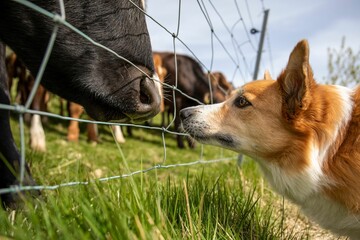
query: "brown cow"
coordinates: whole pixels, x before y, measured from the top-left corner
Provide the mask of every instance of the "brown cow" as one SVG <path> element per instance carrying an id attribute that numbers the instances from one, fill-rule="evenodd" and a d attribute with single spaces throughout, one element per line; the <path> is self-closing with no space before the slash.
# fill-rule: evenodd
<path id="1" fill-rule="evenodd" d="M 219 71 L 214 71 L 216 72 L 205 73 L 206 78 L 210 78 L 211 84 L 214 87 L 218 88 L 221 91 L 214 91 L 214 95 L 215 93 L 217 95 L 212 97 L 222 102 L 226 100 L 227 96 L 231 93 L 231 91 L 235 89 L 235 87 L 228 81 L 223 73 Z M 206 102 L 204 103 L 211 103 L 210 94 L 209 92 L 205 97 L 204 101 Z"/>

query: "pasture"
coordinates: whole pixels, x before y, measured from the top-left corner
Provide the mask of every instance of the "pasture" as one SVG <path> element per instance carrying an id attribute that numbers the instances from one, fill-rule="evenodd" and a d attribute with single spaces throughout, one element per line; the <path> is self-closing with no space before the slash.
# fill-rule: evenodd
<path id="1" fill-rule="evenodd" d="M 306 220 L 293 206 L 283 202 L 282 198 L 272 193 L 263 181 L 255 163 L 246 157 L 241 168 L 237 166 L 236 159 L 212 164 L 201 164 L 185 167 L 181 166 L 165 169 L 158 169 L 126 178 L 60 188 L 56 190 L 43 190 L 40 198 L 25 202 L 23 206 L 16 210 L 0 210 L 0 237 L 6 239 L 325 239 L 332 239 L 330 235 Z M 236 157 L 235 153 L 214 147 L 197 145 L 196 149 L 178 149 L 174 135 L 165 134 L 167 159 L 163 162 L 164 151 L 160 132 L 137 128 L 133 129 L 133 138 L 127 137 L 125 144 L 116 145 L 108 126 L 99 126 L 101 142 L 96 145 L 86 143 L 85 124 L 81 124 L 82 134 L 79 143 L 71 143 L 66 141 L 67 122 L 50 118 L 45 127 L 48 149 L 46 153 L 37 153 L 26 148 L 26 155 L 34 177 L 40 185 L 54 185 L 67 182 L 82 181 L 125 174 L 160 164 L 166 165 L 196 161 L 201 157 L 205 160 Z M 12 128 L 17 142 L 19 144 L 19 128 L 16 116 L 11 119 Z M 57 112 L 56 99 L 49 105 L 53 112 Z M 153 124 L 159 124 L 160 120 L 158 115 Z M 25 133 L 28 141 L 28 126 Z"/>
<path id="2" fill-rule="evenodd" d="M 40 196 L 35 198 L 24 197 L 22 203 L 15 209 L 0 209 L 0 239 L 243 239 L 338 239 L 311 222 L 298 212 L 297 208 L 270 190 L 267 183 L 263 181 L 257 165 L 250 159 L 246 157 L 241 167 L 236 164 L 237 153 L 210 146 L 197 145 L 195 149 L 179 149 L 175 134 L 141 128 L 134 128 L 132 137 L 125 135 L 126 143 L 120 145 L 115 142 L 109 126 L 105 125 L 99 126 L 100 142 L 96 144 L 87 143 L 85 135 L 85 123 L 81 124 L 82 133 L 78 144 L 66 141 L 68 122 L 51 117 L 45 127 L 47 151 L 43 153 L 33 151 L 28 147 L 29 137 L 29 126 L 25 127 L 25 157 L 34 178 L 41 188 L 55 188 L 42 190 Z M 131 96 L 117 95 L 121 98 L 108 102 L 110 95 L 101 89 L 106 83 L 94 85 L 95 96 L 103 96 L 105 102 L 123 106 L 130 105 L 127 99 L 141 104 L 140 109 L 147 118 L 154 115 L 155 111 L 144 111 L 151 105 L 155 109 L 159 99 L 153 85 L 149 85 L 150 75 L 137 85 L 138 90 L 137 101 Z M 12 111 L 11 126 L 16 145 L 20 147 L 20 127 L 17 114 Z M 82 102 L 89 108 L 87 112 L 100 120 L 110 120 L 97 117 L 96 100 L 93 104 L 84 98 Z M 59 113 L 58 102 L 53 98 L 49 105 L 49 112 Z M 150 62 L 151 53 L 149 48 L 148 57 L 139 57 L 137 52 L 133 54 L 146 62 Z M 66 91 L 64 97 L 84 96 L 75 90 L 72 95 Z M 152 124 L 159 127 L 161 120 L 158 114 Z M 106 112 L 104 116 L 114 113 L 119 114 L 123 111 L 112 111 L 112 106 L 108 106 L 110 112 Z M 71 68 L 60 67 L 61 72 L 65 69 L 83 69 L 75 66 Z M 175 40 L 180 40 L 176 34 L 172 34 L 175 49 Z M 241 74 L 237 63 L 235 73 Z M 104 64 L 111 70 L 117 67 Z M 132 91 L 122 90 L 126 94 Z M 121 117 L 114 114 L 114 119 Z M 210 163 L 213 159 L 220 161 Z M 124 104 L 117 104 L 124 100 Z"/>

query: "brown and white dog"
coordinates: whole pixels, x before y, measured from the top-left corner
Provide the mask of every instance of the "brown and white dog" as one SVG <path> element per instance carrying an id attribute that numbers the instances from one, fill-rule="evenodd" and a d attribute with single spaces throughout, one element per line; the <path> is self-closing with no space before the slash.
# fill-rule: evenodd
<path id="1" fill-rule="evenodd" d="M 287 66 L 276 80 L 272 80 L 269 74 L 265 73 L 264 80 L 260 80 L 249 83 L 234 91 L 228 100 L 219 104 L 199 106 L 183 109 L 180 113 L 184 130 L 199 142 L 224 147 L 249 156 L 258 162 L 266 177 L 275 190 L 300 206 L 303 212 L 322 226 L 338 234 L 348 236 L 352 239 L 360 239 L 360 88 L 353 90 L 341 86 L 317 84 L 314 79 L 311 67 L 309 63 L 309 48 L 306 40 L 302 40 L 296 46 L 290 56 Z"/>

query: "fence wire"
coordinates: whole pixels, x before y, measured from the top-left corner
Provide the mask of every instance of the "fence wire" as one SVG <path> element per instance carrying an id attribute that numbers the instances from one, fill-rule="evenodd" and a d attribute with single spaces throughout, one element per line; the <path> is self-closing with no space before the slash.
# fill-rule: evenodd
<path id="1" fill-rule="evenodd" d="M 130 177 L 138 174 L 145 173 L 158 169 L 167 169 L 179 167 L 187 167 L 199 164 L 209 164 L 222 162 L 236 160 L 238 156 L 208 160 L 203 160 L 203 155 L 204 149 L 201 145 L 201 152 L 198 160 L 190 162 L 171 164 L 165 164 L 167 157 L 167 149 L 165 139 L 165 133 L 174 135 L 189 136 L 186 134 L 168 130 L 178 116 L 176 116 L 176 109 L 175 92 L 200 104 L 205 104 L 193 97 L 188 95 L 178 88 L 178 77 L 177 54 L 176 42 L 182 44 L 207 72 L 211 73 L 213 69 L 214 55 L 214 39 L 219 43 L 234 66 L 234 75 L 238 71 L 245 80 L 245 75 L 240 66 L 244 66 L 246 72 L 251 75 L 248 61 L 243 51 L 244 45 L 249 44 L 255 53 L 256 52 L 244 20 L 241 14 L 238 2 L 234 0 L 234 4 L 239 16 L 235 22 L 231 23 L 232 27 L 225 21 L 213 2 L 209 0 L 207 5 L 203 0 L 197 0 L 198 5 L 206 20 L 211 34 L 211 60 L 208 68 L 194 52 L 191 47 L 179 37 L 181 17 L 182 15 L 182 1 L 178 0 L 177 26 L 175 32 L 171 31 L 153 17 L 146 13 L 141 7 L 136 5 L 132 0 L 127 0 L 131 3 L 148 17 L 152 21 L 169 34 L 173 41 L 173 51 L 175 60 L 175 84 L 171 85 L 161 82 L 157 79 L 150 76 L 130 61 L 116 53 L 116 52 L 97 42 L 66 21 L 66 11 L 63 0 L 57 0 L 60 7 L 60 14 L 52 13 L 26 0 L 12 0 L 23 5 L 47 17 L 53 21 L 54 27 L 46 50 L 38 72 L 36 76 L 34 86 L 31 91 L 28 99 L 24 105 L 12 105 L 0 104 L 0 109 L 12 111 L 19 115 L 20 138 L 20 152 L 21 156 L 20 167 L 20 184 L 16 186 L 12 186 L 8 188 L 0 189 L 0 194 L 31 190 L 54 190 L 62 187 L 66 187 L 82 185 L 87 185 L 93 182 L 104 182 L 112 180 Z M 167 127 L 160 127 L 121 123 L 115 123 L 96 121 L 67 117 L 48 112 L 38 111 L 30 109 L 31 103 L 39 86 L 57 36 L 58 29 L 61 24 L 81 36 L 94 45 L 105 50 L 132 65 L 149 78 L 162 84 L 164 88 L 171 89 L 174 106 L 174 117 L 169 123 Z M 113 126 L 126 126 L 154 130 L 161 132 L 162 144 L 164 151 L 162 163 L 156 164 L 151 167 L 124 174 L 109 177 L 99 178 L 87 181 L 74 181 L 51 185 L 24 186 L 25 164 L 25 150 L 26 152 L 24 115 L 25 113 L 36 114 L 66 121 L 74 120 L 79 122 L 90 123 Z M 212 24 L 215 19 L 209 13 L 208 8 L 212 8 L 222 23 L 232 41 L 232 49 L 226 46 Z M 246 40 L 240 43 L 235 37 L 235 31 L 236 25 L 242 21 Z M 210 77 L 208 77 L 211 102 L 213 101 Z M 249 6 L 246 0 L 247 10 L 250 16 Z M 254 25 L 251 18 L 251 27 Z"/>

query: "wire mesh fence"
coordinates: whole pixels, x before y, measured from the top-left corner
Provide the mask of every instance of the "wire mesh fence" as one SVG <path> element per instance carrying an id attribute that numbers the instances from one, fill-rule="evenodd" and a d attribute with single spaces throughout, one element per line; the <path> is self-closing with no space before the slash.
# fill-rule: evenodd
<path id="1" fill-rule="evenodd" d="M 179 94 L 200 104 L 204 103 L 185 93 L 178 86 L 178 75 L 177 56 L 179 52 L 177 48 L 179 43 L 204 69 L 206 73 L 211 73 L 214 68 L 215 56 L 219 48 L 227 58 L 227 62 L 233 70 L 232 81 L 237 78 L 241 79 L 244 81 L 249 80 L 252 75 L 250 59 L 246 55 L 244 50 L 256 53 L 256 38 L 250 36 L 248 24 L 245 20 L 237 0 L 227 2 L 227 4 L 232 4 L 238 15 L 233 22 L 228 23 L 223 14 L 218 8 L 219 3 L 215 3 L 210 0 L 197 0 L 198 9 L 202 14 L 202 18 L 205 19 L 210 36 L 209 58 L 207 62 L 202 61 L 202 57 L 197 54 L 194 50 L 191 43 L 183 40 L 180 33 L 181 27 L 181 21 L 184 16 L 183 2 L 179 0 L 177 7 L 177 19 L 175 31 L 172 31 L 161 22 L 149 14 L 140 6 L 139 6 L 131 0 L 124 0 L 129 2 L 140 11 L 147 16 L 147 20 L 161 28 L 172 42 L 172 47 L 171 51 L 174 55 L 175 69 L 175 85 L 170 85 L 160 81 L 156 78 L 147 74 L 135 64 L 112 50 L 96 41 L 82 32 L 66 20 L 66 9 L 63 0 L 58 1 L 60 8 L 60 13 L 52 13 L 26 0 L 12 0 L 18 3 L 49 18 L 53 23 L 53 30 L 39 70 L 36 76 L 35 83 L 29 97 L 24 105 L 12 105 L 0 104 L 0 109 L 8 110 L 17 113 L 19 117 L 20 137 L 20 148 L 21 157 L 19 185 L 6 188 L 0 190 L 0 194 L 20 191 L 33 190 L 51 190 L 63 187 L 85 185 L 95 181 L 100 182 L 109 181 L 114 179 L 125 178 L 142 173 L 146 173 L 158 169 L 164 169 L 197 165 L 198 164 L 208 164 L 236 160 L 238 156 L 208 160 L 203 160 L 203 151 L 201 151 L 199 158 L 189 162 L 183 162 L 172 164 L 167 164 L 167 146 L 165 138 L 165 134 L 187 136 L 187 134 L 170 130 L 170 128 L 178 116 L 176 114 L 176 108 L 175 93 Z M 123 60 L 130 64 L 143 74 L 154 81 L 158 81 L 163 87 L 171 90 L 171 96 L 173 100 L 173 118 L 166 127 L 148 126 L 144 125 L 95 121 L 67 117 L 52 113 L 41 111 L 31 110 L 30 105 L 34 98 L 36 91 L 40 84 L 56 39 L 58 31 L 60 25 L 66 27 L 94 45 Z M 155 163 L 152 167 L 114 176 L 94 179 L 87 181 L 73 181 L 51 185 L 23 186 L 25 171 L 25 152 L 27 147 L 25 141 L 25 133 L 24 114 L 26 113 L 35 114 L 65 121 L 73 120 L 86 123 L 93 123 L 101 125 L 118 126 L 127 126 L 157 131 L 161 133 L 163 150 L 164 148 L 163 159 L 159 163 Z M 247 9 L 250 20 L 250 28 L 254 27 L 250 9 L 246 0 Z M 213 102 L 212 87 L 209 74 L 208 78 L 209 90 L 211 102 Z M 213 25 L 215 21 L 220 22 L 221 31 Z M 225 36 L 231 43 L 230 45 L 224 40 Z M 241 34 L 238 25 L 242 23 Z M 242 36 L 242 42 L 237 36 Z"/>

